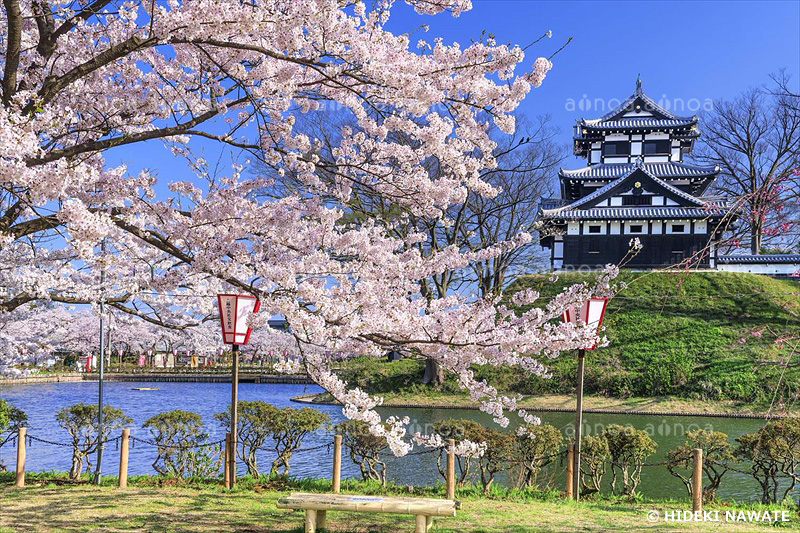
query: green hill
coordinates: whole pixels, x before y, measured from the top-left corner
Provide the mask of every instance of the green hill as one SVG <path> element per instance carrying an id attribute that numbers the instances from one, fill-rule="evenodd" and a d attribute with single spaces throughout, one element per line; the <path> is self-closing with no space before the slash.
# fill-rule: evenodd
<path id="1" fill-rule="evenodd" d="M 604 324 L 611 345 L 586 354 L 585 392 L 615 397 L 671 395 L 706 400 L 730 400 L 761 404 L 769 404 L 777 390 L 777 399 L 792 403 L 800 386 L 800 354 L 795 352 L 800 334 L 800 284 L 757 275 L 714 272 L 686 273 L 652 273 L 623 272 L 617 280 L 628 284 L 609 304 Z M 548 380 L 536 379 L 514 385 L 514 389 L 527 388 L 526 393 L 564 393 L 575 388 L 575 357 L 560 357 L 550 363 L 554 377 Z M 545 296 L 551 295 L 570 284 L 593 279 L 589 274 L 563 274 L 555 284 L 548 281 L 549 276 L 533 276 L 522 278 L 511 287 L 510 293 L 525 287 L 537 289 Z"/>
<path id="2" fill-rule="evenodd" d="M 628 285 L 610 302 L 604 325 L 611 345 L 587 353 L 584 390 L 589 396 L 617 398 L 665 396 L 693 400 L 733 402 L 747 408 L 763 408 L 775 401 L 776 405 L 794 406 L 800 382 L 800 284 L 756 275 L 710 272 L 690 273 L 623 272 L 618 280 Z M 436 392 L 420 384 L 423 371 L 422 361 L 410 359 L 387 364 L 379 360 L 360 358 L 346 364 L 339 372 L 345 380 L 370 392 L 385 394 L 396 401 L 451 400 L 459 390 L 452 376 Z M 522 375 L 513 369 L 476 368 L 476 376 L 484 378 L 504 391 L 526 395 L 571 395 L 575 393 L 576 357 L 564 353 L 556 359 L 545 361 L 552 374 L 550 379 Z M 547 275 L 522 277 L 508 291 L 509 296 L 522 288 L 531 287 L 541 292 L 545 300 L 569 284 L 593 280 L 590 274 L 563 274 L 554 284 Z"/>

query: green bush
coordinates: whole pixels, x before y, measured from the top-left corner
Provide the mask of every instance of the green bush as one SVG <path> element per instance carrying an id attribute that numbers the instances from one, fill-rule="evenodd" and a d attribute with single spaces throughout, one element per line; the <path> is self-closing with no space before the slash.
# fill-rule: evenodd
<path id="1" fill-rule="evenodd" d="M 738 446 L 734 452 L 736 458 L 746 460 L 751 463 L 750 473 L 760 485 L 762 493 L 761 503 L 776 503 L 786 499 L 800 480 L 800 418 L 792 417 L 769 422 L 757 432 L 743 435 L 736 439 Z"/>
<path id="2" fill-rule="evenodd" d="M 580 483 L 582 488 L 581 492 L 587 495 L 593 493 L 599 493 L 601 490 L 601 482 L 607 470 L 607 465 L 610 458 L 609 444 L 607 438 L 603 434 L 596 436 L 587 435 L 581 439 L 581 444 Z"/>
<path id="3" fill-rule="evenodd" d="M 237 434 L 238 446 L 237 454 L 244 462 L 250 475 L 254 477 L 259 477 L 259 472 L 256 453 L 273 433 L 273 428 L 272 424 L 279 410 L 275 407 L 262 401 L 253 402 L 238 402 Z M 225 412 L 216 414 L 215 417 L 226 430 L 230 432 L 231 424 L 231 412 L 229 407 Z"/>
<path id="4" fill-rule="evenodd" d="M 474 421 L 466 419 L 447 419 L 436 422 L 433 427 L 434 433 L 440 435 L 446 445 L 448 439 L 453 439 L 457 445 L 466 440 L 473 442 L 479 442 L 478 438 L 484 427 Z M 471 476 L 474 458 L 468 456 L 464 457 L 457 455 L 455 456 L 456 470 L 456 481 L 458 486 L 463 486 Z M 442 448 L 437 459 L 437 467 L 441 476 L 446 479 L 446 472 L 444 466 L 446 459 L 447 452 L 446 448 Z"/>
<path id="5" fill-rule="evenodd" d="M 329 415 L 312 408 L 295 409 L 291 408 L 283 408 L 276 410 L 269 423 L 270 432 L 277 457 L 271 465 L 270 476 L 282 475 L 287 477 L 290 469 L 290 460 L 293 453 L 299 448 L 303 440 L 308 433 L 318 430 L 329 421 Z M 282 467 L 283 471 L 279 472 Z"/>
<path id="6" fill-rule="evenodd" d="M 607 441 L 610 458 L 612 478 L 610 482 L 612 493 L 625 495 L 631 497 L 636 496 L 636 489 L 641 479 L 641 470 L 646 459 L 655 452 L 657 444 L 645 431 L 626 426 L 612 424 L 606 427 L 602 435 Z M 622 482 L 619 493 L 617 491 L 617 481 L 620 476 Z"/>
<path id="7" fill-rule="evenodd" d="M 208 450 L 204 448 L 198 451 L 192 449 L 204 445 L 208 438 L 202 419 L 198 414 L 180 410 L 174 410 L 150 417 L 142 427 L 149 429 L 157 448 L 157 456 L 152 466 L 160 475 L 165 476 L 169 475 L 180 479 L 197 476 L 203 477 L 218 474 L 221 455 L 218 450 Z"/>
<path id="8" fill-rule="evenodd" d="M 0 398 L 0 449 L 17 434 L 19 428 L 27 425 L 27 415 L 21 410 L 14 407 Z M 0 460 L 0 471 L 6 471 L 6 466 Z"/>
<path id="9" fill-rule="evenodd" d="M 564 439 L 558 428 L 549 424 L 541 424 L 539 425 L 527 425 L 515 434 L 511 457 L 515 464 L 517 474 L 513 484 L 517 487 L 528 487 L 537 486 L 538 477 L 542 469 L 553 463 L 554 459 L 553 455 L 558 453 Z"/>
<path id="10" fill-rule="evenodd" d="M 667 469 L 674 476 L 678 477 L 684 484 L 690 497 L 692 496 L 693 482 L 691 473 L 694 463 L 694 449 L 700 448 L 703 452 L 703 470 L 708 480 L 703 486 L 703 501 L 708 502 L 713 501 L 722 478 L 728 470 L 727 464 L 736 461 L 726 433 L 701 429 L 688 432 L 685 443 L 667 453 Z"/>
<path id="11" fill-rule="evenodd" d="M 386 485 L 386 464 L 380 459 L 380 455 L 388 448 L 387 438 L 380 436 L 376 436 L 370 433 L 368 424 L 362 421 L 348 420 L 336 426 L 337 433 L 342 435 L 343 444 L 347 448 L 350 458 L 359 466 L 363 481 L 373 480 L 378 481 L 384 486 Z"/>
<path id="12" fill-rule="evenodd" d="M 101 441 L 107 440 L 112 432 L 119 430 L 132 423 L 132 419 L 128 418 L 121 410 L 107 405 L 103 405 L 103 427 L 101 433 L 98 422 L 99 409 L 97 405 L 90 405 L 79 403 L 56 411 L 56 419 L 59 425 L 67 431 L 72 439 L 73 448 L 72 465 L 70 471 L 70 480 L 79 480 L 85 460 L 91 468 L 89 455 L 95 452 Z"/>
<path id="13" fill-rule="evenodd" d="M 488 494 L 495 479 L 497 473 L 507 470 L 512 466 L 509 460 L 512 456 L 515 442 L 513 436 L 507 433 L 494 429 L 483 427 L 479 433 L 473 436 L 475 442 L 485 444 L 485 450 L 481 457 L 478 458 L 478 466 L 480 474 L 480 479 L 484 494 Z"/>

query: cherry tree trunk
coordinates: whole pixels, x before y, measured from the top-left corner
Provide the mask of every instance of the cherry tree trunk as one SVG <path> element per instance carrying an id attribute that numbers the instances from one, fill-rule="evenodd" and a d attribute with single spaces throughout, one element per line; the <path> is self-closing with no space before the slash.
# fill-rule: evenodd
<path id="1" fill-rule="evenodd" d="M 426 359 L 425 371 L 422 379 L 423 384 L 437 387 L 443 384 L 444 380 L 444 374 L 440 365 L 435 361 L 431 359 Z"/>

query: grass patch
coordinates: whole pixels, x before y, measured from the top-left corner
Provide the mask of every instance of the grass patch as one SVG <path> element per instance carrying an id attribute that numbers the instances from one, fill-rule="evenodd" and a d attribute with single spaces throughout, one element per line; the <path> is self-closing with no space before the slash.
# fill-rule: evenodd
<path id="1" fill-rule="evenodd" d="M 278 510 L 275 505 L 278 498 L 292 491 L 329 492 L 330 483 L 324 480 L 277 480 L 242 478 L 235 490 L 224 490 L 217 480 L 198 480 L 170 486 L 158 486 L 165 480 L 151 476 L 131 477 L 128 489 L 115 488 L 116 479 L 108 478 L 100 488 L 89 483 L 59 484 L 64 475 L 55 473 L 29 474 L 27 488 L 14 489 L 12 473 L 2 473 L 0 477 L 0 531 L 79 531 L 212 532 L 225 531 L 248 532 L 302 532 L 303 513 Z M 725 502 L 706 507 L 712 510 L 748 510 L 787 510 L 791 519 L 788 523 L 666 522 L 647 522 L 648 511 L 681 511 L 691 507 L 687 500 L 633 500 L 604 497 L 578 503 L 562 500 L 560 493 L 497 487 L 484 497 L 478 487 L 465 487 L 456 493 L 463 506 L 455 518 L 436 518 L 433 531 L 441 533 L 472 532 L 539 532 L 616 530 L 625 532 L 644 531 L 755 531 L 776 525 L 791 529 L 800 529 L 800 517 L 792 504 L 766 506 Z M 413 529 L 413 517 L 406 515 L 328 512 L 329 531 L 359 533 L 409 531 Z M 443 497 L 443 487 L 411 488 L 344 480 L 342 492 L 356 494 Z"/>

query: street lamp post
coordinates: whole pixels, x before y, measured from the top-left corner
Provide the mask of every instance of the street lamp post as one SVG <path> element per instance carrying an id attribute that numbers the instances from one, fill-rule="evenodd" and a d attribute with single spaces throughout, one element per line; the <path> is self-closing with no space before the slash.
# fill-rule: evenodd
<path id="1" fill-rule="evenodd" d="M 95 484 L 99 486 L 102 480 L 102 463 L 104 448 L 103 436 L 104 432 L 103 394 L 104 376 L 104 366 L 106 339 L 104 336 L 104 315 L 105 311 L 104 302 L 104 294 L 101 294 L 99 305 L 100 318 L 99 331 L 98 378 L 98 441 L 96 461 L 96 468 L 94 480 Z M 100 270 L 100 290 L 104 291 L 105 275 L 105 265 Z M 106 251 L 105 242 L 105 238 L 101 243 L 101 251 L 104 256 Z"/>
<path id="2" fill-rule="evenodd" d="M 596 345 L 588 348 L 579 348 L 578 353 L 576 419 L 574 453 L 573 477 L 572 481 L 574 498 L 578 502 L 580 490 L 580 472 L 582 425 L 582 413 L 584 369 L 585 350 L 595 350 Z M 608 300 L 607 298 L 591 298 L 578 308 L 568 308 L 562 316 L 562 322 L 592 326 L 596 324 L 597 331 L 601 328 Z"/>
<path id="3" fill-rule="evenodd" d="M 219 294 L 218 303 L 224 343 L 232 345 L 232 384 L 231 407 L 231 447 L 229 458 L 230 488 L 234 487 L 236 479 L 236 455 L 238 447 L 238 378 L 239 346 L 248 344 L 252 329 L 248 325 L 249 316 L 259 311 L 260 303 L 256 297 L 248 295 Z"/>

